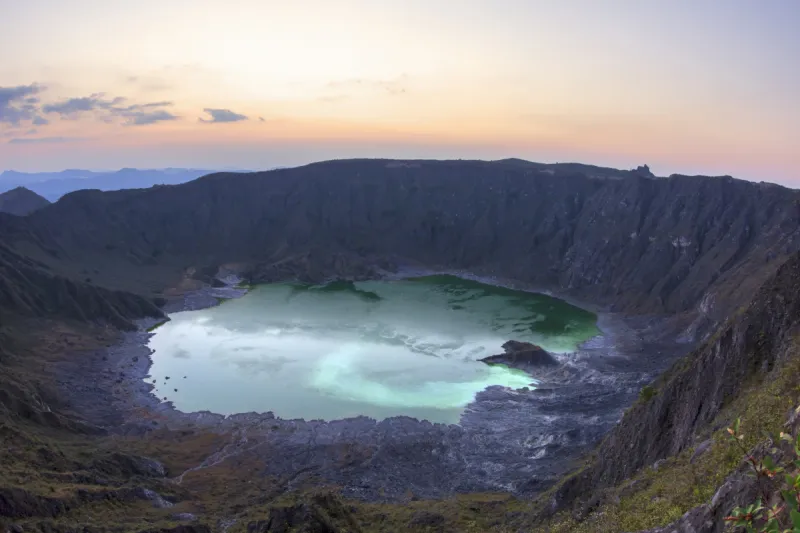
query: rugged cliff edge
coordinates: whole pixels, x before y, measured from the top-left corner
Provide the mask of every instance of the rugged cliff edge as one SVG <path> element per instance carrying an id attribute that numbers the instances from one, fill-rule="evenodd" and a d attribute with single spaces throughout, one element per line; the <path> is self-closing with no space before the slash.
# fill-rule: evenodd
<path id="1" fill-rule="evenodd" d="M 717 317 L 745 300 L 783 259 L 800 247 L 798 193 L 775 185 L 750 183 L 726 177 L 687 177 L 653 178 L 626 171 L 516 162 L 347 160 L 253 174 L 214 174 L 183 185 L 113 192 L 83 191 L 69 194 L 55 204 L 26 217 L 23 224 L 1 228 L 23 252 L 82 280 L 86 271 L 95 283 L 113 288 L 158 290 L 175 285 L 189 266 L 202 273 L 227 263 L 244 265 L 255 279 L 290 277 L 317 279 L 332 276 L 369 276 L 377 266 L 391 267 L 406 263 L 484 273 L 574 295 L 580 299 L 631 313 L 675 313 L 695 308 L 706 295 L 706 309 Z"/>
<path id="2" fill-rule="evenodd" d="M 606 526 L 592 525 L 592 512 L 599 510 L 612 494 L 618 499 L 626 490 L 605 490 L 627 485 L 628 496 L 636 492 L 630 482 L 643 468 L 657 465 L 669 458 L 676 462 L 660 467 L 665 470 L 683 467 L 678 458 L 683 454 L 684 463 L 691 455 L 691 462 L 714 447 L 725 451 L 712 466 L 715 475 L 731 475 L 713 497 L 713 504 L 705 504 L 665 531 L 721 532 L 724 528 L 722 520 L 734 506 L 750 503 L 758 495 L 737 471 L 736 449 L 723 443 L 713 435 L 732 423 L 736 417 L 744 417 L 750 428 L 768 429 L 776 436 L 799 401 L 800 331 L 800 254 L 795 254 L 759 289 L 749 304 L 742 306 L 699 347 L 678 361 L 649 387 L 602 442 L 584 468 L 560 484 L 543 507 L 544 515 L 571 508 L 577 512 L 587 531 L 607 531 Z M 754 429 L 748 437 L 751 446 L 764 436 Z M 696 480 L 687 486 L 696 490 L 709 480 Z"/>
<path id="3" fill-rule="evenodd" d="M 653 384 L 652 398 L 633 406 L 620 423 L 604 441 L 597 453 L 602 459 L 596 474 L 599 483 L 617 483 L 642 466 L 651 464 L 664 457 L 678 454 L 690 444 L 699 430 L 712 422 L 726 403 L 739 396 L 744 388 L 781 366 L 792 354 L 787 348 L 794 340 L 800 317 L 800 255 L 795 255 L 760 289 L 751 303 L 735 314 L 702 346 L 679 361 Z"/>
<path id="4" fill-rule="evenodd" d="M 9 444 L 0 456 L 12 472 L 0 485 L 0 516 L 34 531 L 72 531 L 68 523 L 102 524 L 104 519 L 138 531 L 280 531 L 290 527 L 335 532 L 352 530 L 507 531 L 509 527 L 555 531 L 623 531 L 663 525 L 710 499 L 737 466 L 714 436 L 736 415 L 767 404 L 771 423 L 782 418 L 794 389 L 795 332 L 800 316 L 800 257 L 800 193 L 774 185 L 744 182 L 727 177 L 654 177 L 648 173 L 575 165 L 546 165 L 524 162 L 349 160 L 253 174 L 214 174 L 187 184 L 116 192 L 80 191 L 24 217 L 0 216 L 0 433 Z M 695 342 L 719 323 L 719 329 L 648 388 L 580 469 L 532 505 L 501 495 L 474 495 L 432 502 L 409 495 L 402 508 L 386 504 L 343 504 L 336 496 L 309 494 L 299 477 L 272 476 L 267 458 L 286 450 L 261 446 L 257 454 L 246 432 L 191 427 L 171 428 L 156 410 L 135 427 L 99 428 L 87 425 L 67 399 L 54 392 L 54 384 L 68 378 L 103 402 L 137 360 L 108 361 L 107 347 L 138 318 L 162 316 L 158 305 L 178 291 L 209 284 L 222 266 L 255 281 L 363 279 L 408 266 L 461 271 L 513 281 L 575 298 L 639 319 L 641 337 Z M 365 469 L 371 449 L 320 440 L 325 463 Z M 748 493 L 717 497 L 714 520 Z M 670 479 L 691 493 L 689 499 L 671 500 L 663 480 Z M 151 453 L 166 464 L 166 469 L 140 469 Z M 644 520 L 633 519 L 632 502 L 654 512 Z M 263 429 L 283 439 L 283 425 L 266 420 Z M 309 451 L 304 440 L 285 461 L 294 462 Z M 754 383 L 775 382 L 768 396 L 753 391 Z M 384 450 L 374 464 L 389 469 L 392 455 Z M 686 474 L 694 471 L 707 473 L 702 481 Z M 308 443 L 321 438 L 312 427 Z M 702 531 L 718 531 L 715 522 Z"/>
<path id="5" fill-rule="evenodd" d="M 0 244 L 0 324 L 22 318 L 43 317 L 57 317 L 82 321 L 103 320 L 121 329 L 135 329 L 132 319 L 148 316 L 164 316 L 155 303 L 139 295 L 97 287 L 88 283 L 53 274 L 47 267 L 20 255 Z"/>

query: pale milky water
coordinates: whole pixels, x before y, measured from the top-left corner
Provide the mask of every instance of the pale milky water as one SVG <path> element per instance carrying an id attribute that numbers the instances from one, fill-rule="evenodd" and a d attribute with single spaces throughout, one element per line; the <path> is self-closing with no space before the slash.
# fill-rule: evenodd
<path id="1" fill-rule="evenodd" d="M 178 409 L 187 412 L 205 410 L 223 414 L 272 411 L 281 418 L 336 419 L 364 415 L 379 419 L 402 414 L 436 422 L 457 423 L 464 407 L 474 399 L 476 393 L 492 385 L 514 388 L 535 387 L 533 379 L 522 371 L 480 363 L 478 359 L 502 352 L 501 344 L 510 339 L 534 342 L 553 352 L 570 352 L 581 342 L 597 334 L 594 315 L 556 299 L 537 294 L 509 290 L 449 276 L 432 276 L 408 280 L 347 283 L 338 282 L 324 286 L 281 284 L 259 286 L 240 299 L 227 301 L 215 308 L 173 314 L 170 321 L 156 330 L 149 344 L 154 351 L 150 382 L 156 382 L 156 396 L 170 399 Z"/>

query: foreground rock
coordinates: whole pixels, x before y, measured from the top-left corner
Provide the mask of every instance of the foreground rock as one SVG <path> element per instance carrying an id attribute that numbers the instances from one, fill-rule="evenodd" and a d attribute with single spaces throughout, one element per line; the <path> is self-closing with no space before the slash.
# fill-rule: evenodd
<path id="1" fill-rule="evenodd" d="M 286 533 L 296 531 L 306 533 L 359 533 L 363 531 L 350 509 L 337 495 L 330 493 L 322 493 L 309 496 L 308 500 L 280 506 L 274 506 L 269 509 L 267 518 L 263 520 L 253 521 L 247 525 L 247 533 Z"/>
<path id="2" fill-rule="evenodd" d="M 487 357 L 479 360 L 488 364 L 503 364 L 511 367 L 525 370 L 530 368 L 553 367 L 560 364 L 555 357 L 539 346 L 531 343 L 512 340 L 503 344 L 504 353 Z"/>

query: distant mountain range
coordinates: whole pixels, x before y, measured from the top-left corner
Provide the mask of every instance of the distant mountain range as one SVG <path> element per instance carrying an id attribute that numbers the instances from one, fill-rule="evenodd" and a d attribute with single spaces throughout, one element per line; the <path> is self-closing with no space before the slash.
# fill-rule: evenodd
<path id="1" fill-rule="evenodd" d="M 24 216 L 45 206 L 51 204 L 48 200 L 24 187 L 18 187 L 0 194 L 0 212 L 4 212 L 20 216 Z"/>
<path id="2" fill-rule="evenodd" d="M 58 172 L 27 173 L 10 170 L 0 173 L 0 193 L 20 187 L 25 187 L 52 202 L 57 200 L 67 193 L 82 189 L 113 190 L 136 188 L 148 188 L 155 185 L 173 185 L 187 182 L 197 178 L 218 171 L 209 169 L 185 169 L 181 168 L 147 169 L 124 168 L 117 171 L 104 172 L 75 169 L 70 169 Z"/>

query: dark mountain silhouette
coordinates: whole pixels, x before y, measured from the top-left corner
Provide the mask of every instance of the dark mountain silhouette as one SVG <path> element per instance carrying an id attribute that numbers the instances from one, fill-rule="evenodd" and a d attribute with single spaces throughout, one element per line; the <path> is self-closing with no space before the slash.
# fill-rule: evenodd
<path id="1" fill-rule="evenodd" d="M 12 171 L 7 171 L 0 175 L 0 190 L 7 189 L 18 186 L 24 186 L 46 198 L 51 201 L 55 201 L 65 194 L 82 189 L 93 189 L 107 191 L 134 188 L 146 188 L 156 185 L 167 185 L 184 183 L 211 172 L 210 170 L 169 168 L 165 169 L 144 169 L 125 168 L 112 172 L 99 172 L 80 170 L 67 170 L 55 173 L 24 173 Z"/>
<path id="2" fill-rule="evenodd" d="M 30 190 L 24 187 L 19 187 L 0 194 L 0 212 L 4 212 L 20 216 L 27 215 L 38 209 L 50 204 L 49 201 Z"/>
<path id="3" fill-rule="evenodd" d="M 746 298 L 788 255 L 800 247 L 800 195 L 796 190 L 721 177 L 646 177 L 637 172 L 576 165 L 547 165 L 513 162 L 349 160 L 320 163 L 297 168 L 246 174 L 216 173 L 183 185 L 111 192 L 79 191 L 28 218 L 23 228 L 4 229 L 11 239 L 30 242 L 29 250 L 40 249 L 38 259 L 56 269 L 79 272 L 86 260 L 103 267 L 94 280 L 111 288 L 142 289 L 139 280 L 148 278 L 147 286 L 157 291 L 176 282 L 188 267 L 205 273 L 229 262 L 245 265 L 254 281 L 297 278 L 319 281 L 329 276 L 370 276 L 376 266 L 423 265 L 432 268 L 464 269 L 521 281 L 627 312 L 681 312 L 694 308 L 706 296 L 722 311 Z"/>
<path id="4" fill-rule="evenodd" d="M 78 169 L 67 169 L 59 172 L 23 172 L 12 170 L 7 170 L 0 173 L 0 189 L 7 190 L 19 186 L 26 186 L 33 183 L 42 182 L 50 180 L 56 180 L 74 178 L 80 179 L 89 177 L 98 173 L 93 171 Z"/>

